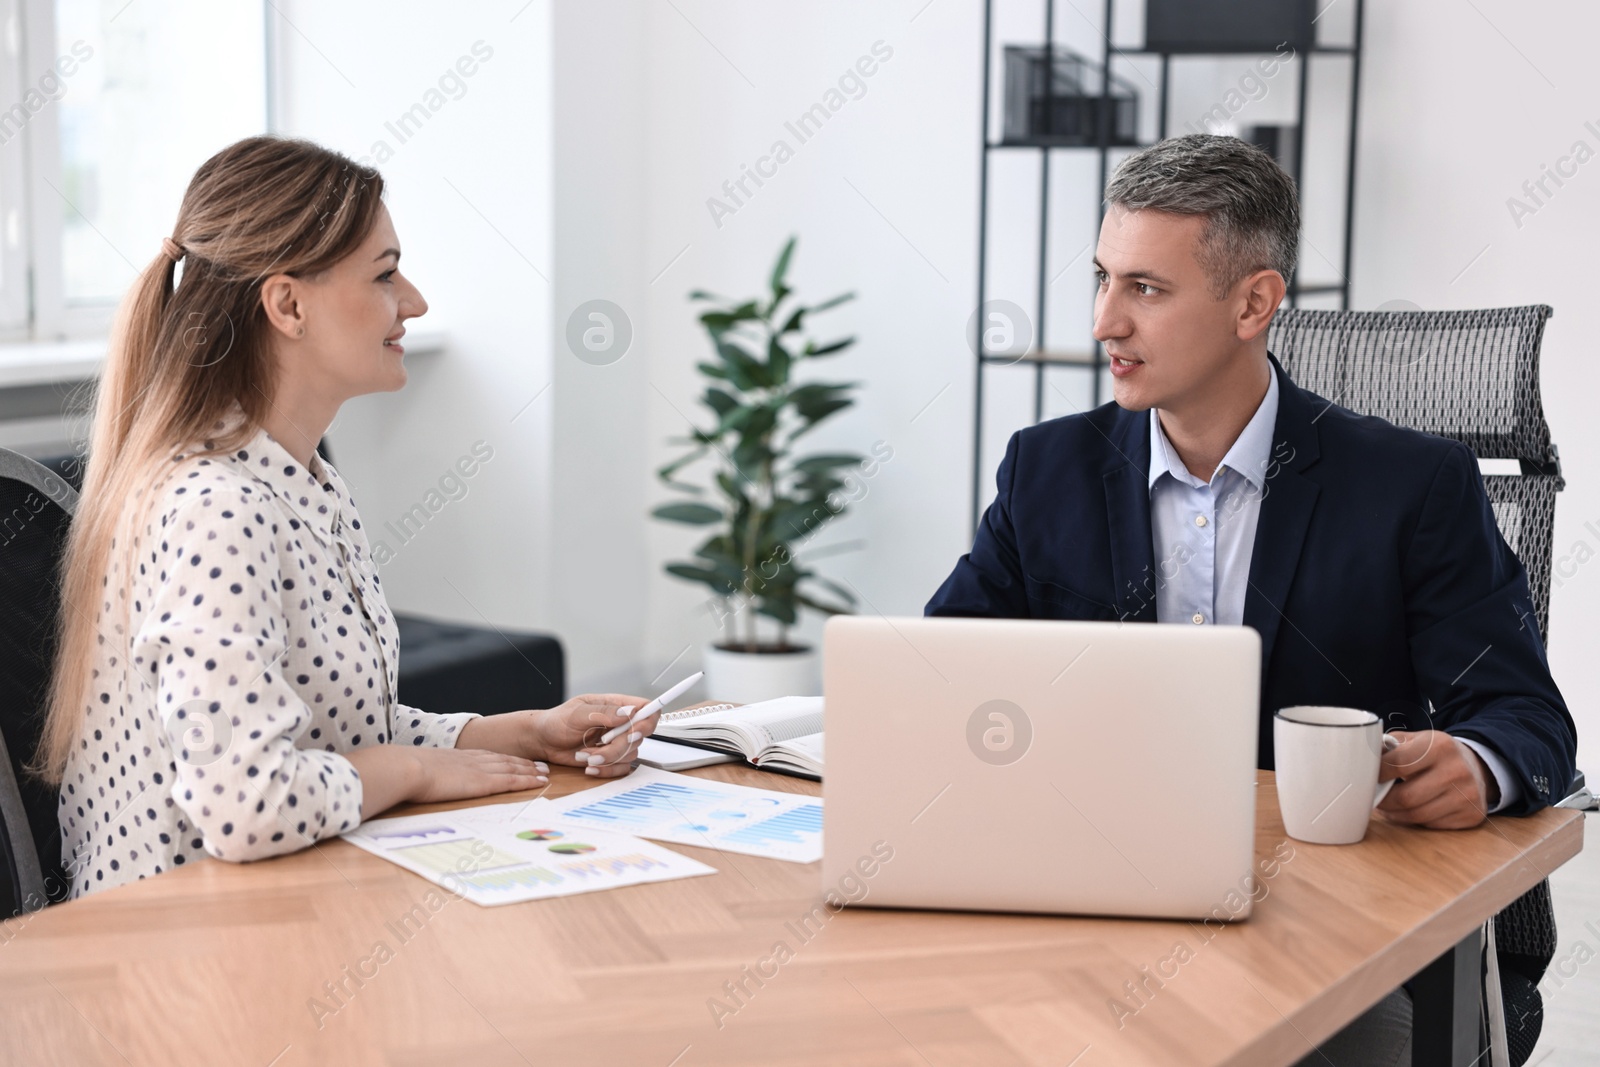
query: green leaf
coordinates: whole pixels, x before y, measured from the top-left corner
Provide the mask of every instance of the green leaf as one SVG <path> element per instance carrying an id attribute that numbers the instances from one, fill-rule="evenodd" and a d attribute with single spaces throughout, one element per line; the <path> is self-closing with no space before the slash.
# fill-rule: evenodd
<path id="1" fill-rule="evenodd" d="M 715 572 L 688 564 L 673 563 L 667 565 L 665 569 L 668 573 L 687 580 L 705 584 L 720 596 L 729 596 L 736 592 L 738 587 Z"/>
<path id="2" fill-rule="evenodd" d="M 824 471 L 834 468 L 858 465 L 864 459 L 859 454 L 820 454 L 795 462 L 792 467 L 797 471 L 807 473 Z"/>
<path id="3" fill-rule="evenodd" d="M 707 449 L 702 446 L 675 460 L 659 469 L 658 475 L 662 480 L 670 482 L 672 475 L 678 470 L 704 455 Z"/>
<path id="4" fill-rule="evenodd" d="M 724 530 L 712 536 L 693 553 L 712 570 L 737 583 L 742 580 L 742 554 L 733 539 Z"/>
<path id="5" fill-rule="evenodd" d="M 828 355 L 842 350 L 855 343 L 856 338 L 852 336 L 818 347 L 812 342 L 808 342 L 804 350 L 804 355 L 813 358 Z"/>
<path id="6" fill-rule="evenodd" d="M 762 405 L 739 405 L 723 416 L 713 434 L 717 439 L 727 433 L 739 430 L 758 412 L 764 409 Z"/>
<path id="7" fill-rule="evenodd" d="M 742 563 L 742 557 L 736 557 L 731 550 L 736 546 L 729 545 L 725 547 L 719 542 L 717 551 L 710 553 L 697 553 L 698 557 L 709 566 L 709 570 L 720 578 L 732 588 L 743 588 L 746 584 L 746 577 Z"/>
<path id="8" fill-rule="evenodd" d="M 697 369 L 703 374 L 709 377 L 725 380 L 728 378 L 728 373 L 722 368 L 710 363 L 705 362 L 697 363 Z"/>
<path id="9" fill-rule="evenodd" d="M 750 439 L 756 439 L 765 444 L 776 425 L 778 416 L 778 409 L 770 404 L 751 405 L 749 418 L 743 422 L 739 429 L 742 438 L 741 444 Z"/>
<path id="10" fill-rule="evenodd" d="M 853 614 L 852 607 L 841 607 L 824 603 L 816 600 L 805 594 L 797 592 L 794 596 L 795 601 L 805 606 L 830 615 L 842 615 Z"/>
<path id="11" fill-rule="evenodd" d="M 771 298 L 764 309 L 763 318 L 770 319 L 784 299 L 791 295 L 792 291 L 787 285 L 780 285 L 773 289 Z"/>
<path id="12" fill-rule="evenodd" d="M 812 473 L 796 479 L 794 490 L 803 494 L 814 504 L 826 504 L 830 495 L 844 488 L 846 484 L 843 480 L 830 473 Z"/>
<path id="13" fill-rule="evenodd" d="M 730 342 L 719 342 L 717 346 L 718 353 L 723 359 L 728 368 L 728 378 L 740 389 L 753 389 L 768 386 L 766 367 L 743 348 Z"/>
<path id="14" fill-rule="evenodd" d="M 774 513 L 772 525 L 778 537 L 786 541 L 803 539 L 834 517 L 834 513 L 820 501 L 813 499 L 794 503 Z"/>
<path id="15" fill-rule="evenodd" d="M 776 413 L 771 407 L 761 407 L 756 409 L 740 429 L 740 438 L 732 453 L 733 461 L 740 471 L 748 475 L 763 470 L 766 464 L 774 458 L 770 441 L 772 431 L 776 423 Z"/>
<path id="16" fill-rule="evenodd" d="M 797 238 L 792 236 L 785 245 L 773 269 L 770 280 L 770 288 L 775 292 L 782 286 L 785 278 L 797 240 Z"/>
<path id="17" fill-rule="evenodd" d="M 720 417 L 724 417 L 731 411 L 739 407 L 739 401 L 721 389 L 709 386 L 702 401 Z"/>
<path id="18" fill-rule="evenodd" d="M 707 291 L 697 289 L 691 291 L 688 295 L 688 299 L 693 300 L 717 300 L 725 303 L 727 299 Z"/>
<path id="19" fill-rule="evenodd" d="M 723 520 L 724 514 L 721 510 L 704 504 L 689 502 L 680 502 L 658 506 L 651 514 L 660 519 L 694 525 L 705 525 Z"/>
<path id="20" fill-rule="evenodd" d="M 853 592 L 830 580 L 819 576 L 807 570 L 802 576 L 804 580 L 815 582 L 825 587 L 835 594 L 846 603 L 852 607 L 856 604 L 857 599 Z"/>
<path id="21" fill-rule="evenodd" d="M 761 315 L 757 302 L 748 301 L 731 309 L 706 311 L 699 316 L 699 320 L 708 330 L 717 331 L 726 330 L 746 321 L 760 319 Z"/>
<path id="22" fill-rule="evenodd" d="M 801 329 L 804 317 L 809 309 L 802 306 L 797 308 L 778 331 L 779 334 L 785 334 Z"/>
<path id="23" fill-rule="evenodd" d="M 791 354 L 781 343 L 776 334 L 769 339 L 767 361 L 769 382 L 772 387 L 781 387 L 787 383 L 792 362 Z"/>
<path id="24" fill-rule="evenodd" d="M 825 558 L 843 553 L 856 551 L 866 546 L 867 542 L 859 538 L 847 541 L 835 542 L 815 548 L 809 548 L 805 550 L 804 557 L 805 562 Z"/>
<path id="25" fill-rule="evenodd" d="M 718 471 L 715 475 L 715 481 L 724 494 L 739 508 L 745 508 L 749 506 L 749 500 L 742 488 L 727 471 Z"/>
<path id="26" fill-rule="evenodd" d="M 828 310 L 854 299 L 856 294 L 852 292 L 846 292 L 807 309 L 809 313 L 814 314 Z"/>
<path id="27" fill-rule="evenodd" d="M 855 383 L 828 384 L 814 383 L 799 387 L 790 393 L 790 401 L 799 415 L 808 423 L 813 424 L 833 413 L 851 405 L 854 401 L 845 395 L 851 389 L 855 387 Z"/>

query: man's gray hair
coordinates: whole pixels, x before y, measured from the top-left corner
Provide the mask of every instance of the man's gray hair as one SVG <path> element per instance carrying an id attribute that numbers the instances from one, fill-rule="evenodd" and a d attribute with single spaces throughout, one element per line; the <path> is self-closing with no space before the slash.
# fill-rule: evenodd
<path id="1" fill-rule="evenodd" d="M 1212 293 L 1221 300 L 1238 281 L 1261 269 L 1275 270 L 1287 280 L 1292 276 L 1298 257 L 1300 215 L 1295 182 L 1266 150 L 1233 137 L 1193 134 L 1163 140 L 1123 161 L 1106 188 L 1106 203 L 1130 210 L 1148 210 L 1206 218 L 1195 257 L 1212 276 Z"/>

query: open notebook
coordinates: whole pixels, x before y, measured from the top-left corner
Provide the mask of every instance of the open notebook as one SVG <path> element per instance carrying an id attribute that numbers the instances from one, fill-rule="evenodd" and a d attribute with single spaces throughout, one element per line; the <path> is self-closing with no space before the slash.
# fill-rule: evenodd
<path id="1" fill-rule="evenodd" d="M 823 697 L 785 697 L 741 706 L 719 705 L 662 713 L 654 736 L 740 755 L 758 767 L 820 780 L 823 768 Z"/>

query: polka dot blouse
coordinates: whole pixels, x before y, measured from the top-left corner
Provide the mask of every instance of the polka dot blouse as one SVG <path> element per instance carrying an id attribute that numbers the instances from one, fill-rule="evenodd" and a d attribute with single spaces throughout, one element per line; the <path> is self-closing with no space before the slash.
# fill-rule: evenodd
<path id="1" fill-rule="evenodd" d="M 339 474 L 315 456 L 308 470 L 263 431 L 233 454 L 207 450 L 177 457 L 157 487 L 143 532 L 127 546 L 119 535 L 99 617 L 98 646 L 81 743 L 70 756 L 59 796 L 64 857 L 74 897 L 162 872 L 204 856 L 245 861 L 291 852 L 358 826 L 362 799 L 361 776 L 342 754 L 367 744 L 453 745 L 471 714 L 434 715 L 395 703 L 398 639 L 361 523 Z"/>

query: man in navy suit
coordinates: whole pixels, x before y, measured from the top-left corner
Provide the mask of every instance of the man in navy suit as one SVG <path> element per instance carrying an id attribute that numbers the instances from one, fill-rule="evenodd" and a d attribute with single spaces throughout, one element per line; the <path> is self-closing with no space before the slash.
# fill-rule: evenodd
<path id="1" fill-rule="evenodd" d="M 1099 282 L 1094 331 L 1110 357 L 1116 403 L 1026 428 L 1011 438 L 974 544 L 925 608 L 931 615 L 1251 625 L 1264 644 L 1259 766 L 1272 768 L 1272 715 L 1283 706 L 1318 704 L 1370 708 L 1405 741 L 1383 759 L 1383 779 L 1403 778 L 1379 808 L 1393 820 L 1444 829 L 1477 825 L 1489 810 L 1523 815 L 1563 797 L 1574 775 L 1575 728 L 1546 664 L 1524 571 L 1499 534 L 1472 453 L 1463 445 L 1348 411 L 1294 385 L 1266 349 L 1267 331 L 1295 262 L 1299 224 L 1293 183 L 1267 154 L 1233 138 L 1194 135 L 1165 141 L 1126 161 L 1111 184 L 1095 264 Z"/>
<path id="2" fill-rule="evenodd" d="M 1525 815 L 1563 797 L 1574 776 L 1575 727 L 1547 666 L 1524 570 L 1499 534 L 1473 455 L 1464 445 L 1356 414 L 1295 386 L 1267 350 L 1267 333 L 1299 251 L 1299 215 L 1293 182 L 1266 153 L 1233 138 L 1194 134 L 1165 141 L 1126 160 L 1110 183 L 1095 264 L 1098 280 L 1094 332 L 1110 357 L 1116 403 L 1026 428 L 1011 438 L 974 544 L 926 606 L 927 615 L 1252 625 L 1263 638 L 1259 766 L 1273 767 L 1272 715 L 1286 705 L 1335 705 L 1372 709 L 1403 742 L 1383 757 L 1382 779 L 1401 778 L 1379 808 L 1390 820 L 1439 829 L 1474 827 L 1491 811 Z"/>

